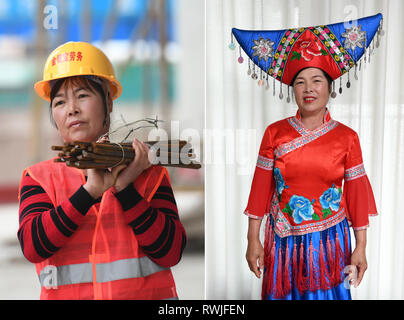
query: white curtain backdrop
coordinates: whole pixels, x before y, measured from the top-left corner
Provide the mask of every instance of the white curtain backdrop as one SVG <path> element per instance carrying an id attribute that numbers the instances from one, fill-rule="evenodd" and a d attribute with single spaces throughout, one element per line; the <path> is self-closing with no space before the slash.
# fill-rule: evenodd
<path id="1" fill-rule="evenodd" d="M 279 82 L 276 87 L 276 96 L 272 96 L 272 80 L 268 91 L 259 86 L 246 73 L 248 67 L 246 56 L 243 52 L 244 63 L 240 65 L 237 61 L 239 55 L 238 44 L 235 51 L 228 50 L 232 26 L 242 29 L 281 29 L 335 23 L 371 15 L 381 12 L 384 16 L 384 29 L 386 33 L 368 65 L 359 72 L 359 80 L 355 81 L 351 72 L 351 89 L 346 88 L 347 77 L 343 76 L 343 94 L 330 101 L 329 109 L 333 118 L 353 128 L 359 135 L 362 147 L 365 168 L 373 188 L 379 216 L 370 218 L 367 249 L 368 270 L 359 288 L 352 290 L 353 299 L 404 299 L 404 213 L 403 208 L 404 180 L 404 38 L 401 33 L 404 28 L 404 0 L 333 1 L 329 0 L 276 0 L 206 0 L 206 122 L 204 159 L 206 166 L 205 190 L 206 210 L 205 228 L 206 232 L 206 299 L 260 299 L 261 281 L 255 278 L 248 268 L 245 258 L 248 218 L 242 213 L 246 206 L 260 142 L 266 126 L 275 121 L 294 115 L 297 109 L 296 105 L 279 99 Z"/>

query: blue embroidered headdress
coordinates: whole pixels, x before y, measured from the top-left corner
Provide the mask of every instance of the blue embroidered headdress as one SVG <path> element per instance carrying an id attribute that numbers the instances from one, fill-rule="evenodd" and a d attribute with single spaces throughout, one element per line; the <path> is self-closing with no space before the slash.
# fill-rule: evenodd
<path id="1" fill-rule="evenodd" d="M 273 91 L 275 96 L 275 79 L 281 82 L 279 98 L 283 99 L 282 83 L 288 85 L 288 102 L 290 102 L 289 87 L 296 74 L 301 70 L 308 67 L 316 67 L 322 69 L 334 80 L 340 78 L 340 85 L 339 92 L 342 93 L 342 75 L 348 73 L 347 88 L 351 86 L 349 71 L 354 67 L 354 78 L 358 79 L 357 70 L 361 71 L 361 64 L 370 62 L 372 53 L 380 44 L 380 36 L 384 35 L 383 26 L 383 17 L 381 13 L 356 20 L 332 24 L 291 29 L 268 31 L 270 30 L 240 30 L 233 27 L 229 47 L 233 51 L 236 47 L 234 41 L 234 36 L 239 44 L 239 54 L 238 62 L 243 64 L 242 48 L 248 57 L 248 73 L 254 80 L 258 80 L 258 85 L 263 87 L 266 82 L 266 89 L 269 89 L 269 77 L 273 77 Z M 332 97 L 336 98 L 335 83 L 333 80 L 333 88 Z"/>

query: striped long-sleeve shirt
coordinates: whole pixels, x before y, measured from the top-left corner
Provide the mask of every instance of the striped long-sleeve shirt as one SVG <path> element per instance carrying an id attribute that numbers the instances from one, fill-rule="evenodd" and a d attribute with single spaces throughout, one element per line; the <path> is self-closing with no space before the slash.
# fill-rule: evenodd
<path id="1" fill-rule="evenodd" d="M 39 183 L 27 174 L 22 180 L 20 191 L 19 222 L 18 238 L 24 255 L 29 261 L 35 263 L 40 262 L 50 257 L 66 244 L 69 239 L 79 228 L 91 206 L 99 206 L 100 199 L 93 199 L 89 193 L 81 186 L 69 199 L 62 202 L 55 209 L 49 197 Z M 123 209 L 126 222 L 130 225 L 134 232 L 138 242 L 144 253 L 155 262 L 164 267 L 170 267 L 179 262 L 186 243 L 186 235 L 182 224 L 179 219 L 177 208 L 173 192 L 168 179 L 164 177 L 159 187 L 149 203 L 138 193 L 133 184 L 128 185 L 125 189 L 115 194 Z"/>

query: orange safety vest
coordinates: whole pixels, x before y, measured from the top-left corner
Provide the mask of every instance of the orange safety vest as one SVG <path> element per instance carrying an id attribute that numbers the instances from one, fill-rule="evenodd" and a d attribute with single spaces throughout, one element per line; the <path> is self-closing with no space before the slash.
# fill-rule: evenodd
<path id="1" fill-rule="evenodd" d="M 41 285 L 41 299 L 154 299 L 178 299 L 173 277 L 170 268 L 161 267 L 146 256 L 140 247 L 132 228 L 125 222 L 121 205 L 112 192 L 112 188 L 104 192 L 98 211 L 93 205 L 86 215 L 85 219 L 65 245 L 49 258 L 35 265 Z M 86 181 L 83 172 L 79 169 L 68 167 L 63 163 L 54 163 L 52 159 L 37 164 L 25 170 L 23 176 L 27 173 L 41 185 L 55 206 L 68 199 Z M 153 197 L 164 176 L 168 176 L 167 170 L 160 166 L 154 166 L 144 171 L 133 183 L 138 191 L 148 202 Z"/>

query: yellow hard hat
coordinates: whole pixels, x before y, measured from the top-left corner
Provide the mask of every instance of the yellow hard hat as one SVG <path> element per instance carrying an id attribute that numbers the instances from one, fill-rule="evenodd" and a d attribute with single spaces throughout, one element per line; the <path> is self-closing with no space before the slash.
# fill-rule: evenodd
<path id="1" fill-rule="evenodd" d="M 50 94 L 51 90 L 50 81 L 62 78 L 74 76 L 89 75 L 97 76 L 104 79 L 108 80 L 111 87 L 111 99 L 117 99 L 122 94 L 122 86 L 115 76 L 113 67 L 109 59 L 101 50 L 90 44 L 85 42 L 67 42 L 54 50 L 49 56 L 45 64 L 43 75 L 43 80 L 35 83 L 34 87 L 39 96 L 50 102 Z"/>

